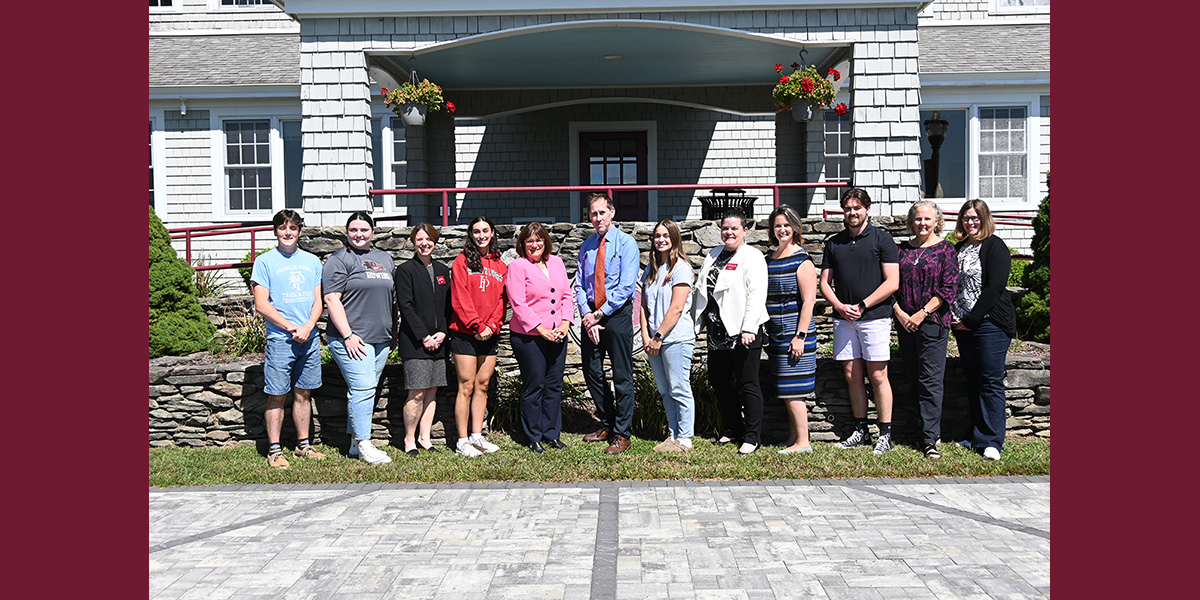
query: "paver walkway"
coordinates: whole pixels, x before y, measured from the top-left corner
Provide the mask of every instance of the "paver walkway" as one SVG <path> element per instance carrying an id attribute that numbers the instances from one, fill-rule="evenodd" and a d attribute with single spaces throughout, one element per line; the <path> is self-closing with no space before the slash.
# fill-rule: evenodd
<path id="1" fill-rule="evenodd" d="M 557 599 L 669 598 L 740 599 L 799 598 L 1036 598 L 1049 596 L 1049 477 L 999 477 L 990 479 L 846 480 L 735 482 L 656 482 L 287 485 L 154 489 L 149 490 L 149 597 L 154 598 L 250 598 Z"/>

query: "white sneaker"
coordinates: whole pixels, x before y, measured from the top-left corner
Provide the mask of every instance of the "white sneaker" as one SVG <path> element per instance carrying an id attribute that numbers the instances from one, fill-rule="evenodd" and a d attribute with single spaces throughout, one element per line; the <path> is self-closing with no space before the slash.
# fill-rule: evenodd
<path id="1" fill-rule="evenodd" d="M 498 451 L 500 447 L 492 443 L 481 435 L 477 434 L 470 436 L 469 441 L 470 444 L 484 453 L 490 453 Z"/>
<path id="2" fill-rule="evenodd" d="M 989 446 L 983 450 L 983 457 L 988 460 L 995 460 L 997 461 L 1001 459 L 1001 453 L 997 448 Z"/>
<path id="3" fill-rule="evenodd" d="M 359 457 L 370 464 L 383 464 L 392 462 L 392 459 L 384 452 L 378 449 L 372 444 L 370 440 L 360 440 L 357 445 Z"/>
<path id="4" fill-rule="evenodd" d="M 477 457 L 483 454 L 480 450 L 467 439 L 458 439 L 456 446 L 456 453 L 460 454 L 467 457 Z"/>

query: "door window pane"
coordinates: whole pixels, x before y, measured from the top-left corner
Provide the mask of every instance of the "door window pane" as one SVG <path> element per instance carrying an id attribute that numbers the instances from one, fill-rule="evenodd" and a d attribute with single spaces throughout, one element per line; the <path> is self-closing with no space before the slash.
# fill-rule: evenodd
<path id="1" fill-rule="evenodd" d="M 1027 185 L 1025 139 L 1026 107 L 996 107 L 979 109 L 979 122 L 981 143 L 979 153 L 980 175 L 980 198 L 1025 199 Z M 989 140 L 987 144 L 983 143 L 984 139 Z"/>

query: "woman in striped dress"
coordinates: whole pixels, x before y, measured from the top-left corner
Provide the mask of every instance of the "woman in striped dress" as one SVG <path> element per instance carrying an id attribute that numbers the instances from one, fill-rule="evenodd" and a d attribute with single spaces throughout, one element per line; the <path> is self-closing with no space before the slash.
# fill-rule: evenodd
<path id="1" fill-rule="evenodd" d="M 781 205 L 770 214 L 769 239 L 776 248 L 768 259 L 768 285 L 767 308 L 770 319 L 766 327 L 768 340 L 765 346 L 769 366 L 774 376 L 777 397 L 785 402 L 789 417 L 790 435 L 786 447 L 778 452 L 784 454 L 811 452 L 808 429 L 806 398 L 814 397 L 816 362 L 816 331 L 813 316 L 817 285 L 816 269 L 809 255 L 802 247 L 800 215 L 791 206 Z"/>

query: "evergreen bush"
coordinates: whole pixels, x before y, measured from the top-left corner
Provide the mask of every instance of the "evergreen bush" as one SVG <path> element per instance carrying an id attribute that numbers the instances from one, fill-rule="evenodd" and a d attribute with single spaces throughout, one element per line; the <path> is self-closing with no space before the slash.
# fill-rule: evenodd
<path id="1" fill-rule="evenodd" d="M 151 206 L 149 210 L 149 316 L 149 356 L 153 358 L 168 355 L 183 355 L 208 349 L 216 329 L 204 313 L 197 298 L 196 288 L 193 283 L 194 271 L 186 261 L 177 257 L 175 251 L 170 244 L 170 236 Z"/>
<path id="2" fill-rule="evenodd" d="M 1033 222 L 1034 235 L 1031 243 L 1034 259 L 1025 270 L 1023 284 L 1029 290 L 1018 303 L 1016 312 L 1020 329 L 1025 332 L 1025 338 L 1046 343 L 1050 343 L 1050 199 L 1049 191 L 1039 206 L 1038 213 Z M 1049 188 L 1050 178 L 1047 172 L 1047 187 Z"/>

